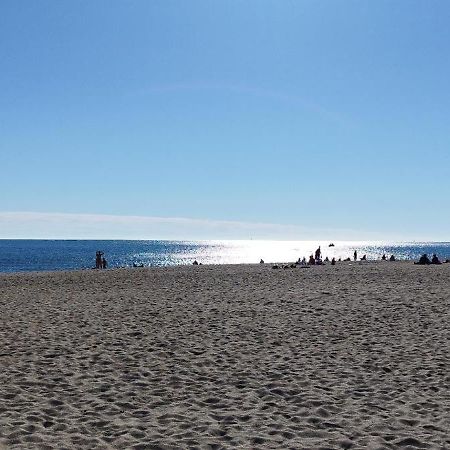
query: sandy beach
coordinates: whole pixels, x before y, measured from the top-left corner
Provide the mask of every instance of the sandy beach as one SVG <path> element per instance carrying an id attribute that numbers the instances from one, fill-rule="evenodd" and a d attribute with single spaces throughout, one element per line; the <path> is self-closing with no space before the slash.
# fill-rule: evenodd
<path id="1" fill-rule="evenodd" d="M 450 265 L 420 267 L 409 262 L 381 263 L 339 263 L 335 266 L 273 270 L 271 265 L 199 266 L 0 275 L 0 447 L 39 449 L 220 449 L 224 448 L 313 449 L 450 449 Z"/>

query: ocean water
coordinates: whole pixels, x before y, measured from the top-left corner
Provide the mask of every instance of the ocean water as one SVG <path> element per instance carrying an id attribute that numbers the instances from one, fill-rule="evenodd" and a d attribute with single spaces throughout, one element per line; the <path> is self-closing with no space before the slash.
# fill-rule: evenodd
<path id="1" fill-rule="evenodd" d="M 141 241 L 109 240 L 0 240 L 0 272 L 67 270 L 91 268 L 95 266 L 95 252 L 99 250 L 103 251 L 110 267 L 131 267 L 134 263 L 146 266 L 167 266 L 191 264 L 195 260 L 204 264 L 258 263 L 261 258 L 266 262 L 292 262 L 303 256 L 308 258 L 320 244 L 323 256 L 342 258 L 353 257 L 353 253 L 356 249 L 359 257 L 365 254 L 369 260 L 379 260 L 384 253 L 388 256 L 394 254 L 397 259 L 408 260 L 418 259 L 423 253 L 431 254 L 435 253 L 442 259 L 450 258 L 450 242 L 424 242 L 404 243 L 382 242 L 356 242 L 344 241 L 334 242 L 334 246 L 330 247 L 329 242 L 311 241 L 166 241 L 149 240 Z"/>

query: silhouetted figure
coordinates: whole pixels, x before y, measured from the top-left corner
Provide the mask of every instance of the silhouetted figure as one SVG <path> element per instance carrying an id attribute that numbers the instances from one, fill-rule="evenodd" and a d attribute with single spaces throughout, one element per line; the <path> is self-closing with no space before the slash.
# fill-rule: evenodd
<path id="1" fill-rule="evenodd" d="M 355 249 L 354 253 L 353 257 L 354 255 L 354 261 L 358 260 L 357 259 L 357 252 Z"/>
<path id="2" fill-rule="evenodd" d="M 197 265 L 200 264 L 196 261 L 198 260 L 194 260 L 193 265 Z"/>
<path id="3" fill-rule="evenodd" d="M 423 254 L 420 258 L 418 262 L 414 263 L 416 264 L 421 265 L 430 265 L 431 263 L 430 259 L 428 258 L 427 254 Z"/>
<path id="4" fill-rule="evenodd" d="M 432 264 L 442 264 L 440 260 L 438 258 L 436 254 L 433 254 L 431 261 Z"/>
<path id="5" fill-rule="evenodd" d="M 386 261 L 387 258 L 385 254 L 383 254 L 381 258 L 383 261 Z"/>
<path id="6" fill-rule="evenodd" d="M 103 252 L 99 251 L 96 251 L 96 256 L 95 265 L 96 269 L 101 269 L 102 267 L 102 260 Z"/>
<path id="7" fill-rule="evenodd" d="M 341 262 L 341 258 L 340 259 L 339 257 L 338 262 Z"/>
<path id="8" fill-rule="evenodd" d="M 107 267 L 107 260 L 103 257 L 101 261 L 102 265 L 102 269 L 106 269 Z"/>
<path id="9" fill-rule="evenodd" d="M 315 265 L 316 262 L 313 255 L 310 255 L 310 257 L 308 263 L 310 265 Z"/>
<path id="10" fill-rule="evenodd" d="M 334 247 L 334 243 L 330 243 L 329 246 L 330 247 Z"/>
<path id="11" fill-rule="evenodd" d="M 334 257 L 333 257 L 331 261 L 331 265 L 335 265 L 336 263 L 336 261 Z"/>
<path id="12" fill-rule="evenodd" d="M 389 261 L 396 261 L 396 259 L 394 255 L 391 255 L 389 259 Z"/>
<path id="13" fill-rule="evenodd" d="M 321 258 L 321 252 L 320 245 L 317 250 L 315 252 L 315 260 L 317 260 Z"/>
<path id="14" fill-rule="evenodd" d="M 367 259 L 366 253 L 365 256 L 364 254 L 362 258 L 361 256 L 361 261 L 366 261 Z"/>
<path id="15" fill-rule="evenodd" d="M 324 260 L 325 262 L 329 262 L 329 260 L 328 255 Z"/>
<path id="16" fill-rule="evenodd" d="M 264 264 L 264 260 L 262 259 L 260 259 L 260 264 Z"/>
<path id="17" fill-rule="evenodd" d="M 343 260 L 346 262 L 352 261 L 351 260 L 351 258 L 349 257 Z"/>

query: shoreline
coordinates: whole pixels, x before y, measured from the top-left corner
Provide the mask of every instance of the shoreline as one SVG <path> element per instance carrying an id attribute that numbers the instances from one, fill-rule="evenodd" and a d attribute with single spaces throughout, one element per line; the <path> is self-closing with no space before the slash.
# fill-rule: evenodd
<path id="1" fill-rule="evenodd" d="M 0 277 L 8 275 L 33 274 L 59 274 L 79 272 L 97 272 L 101 273 L 122 270 L 128 270 L 133 271 L 141 269 L 152 270 L 157 270 L 172 269 L 190 267 L 252 267 L 256 266 L 263 267 L 271 267 L 277 264 L 279 269 L 283 269 L 283 266 L 297 263 L 288 261 L 279 262 L 249 263 L 202 263 L 198 265 L 189 264 L 167 265 L 158 265 L 139 267 L 126 266 L 122 267 L 117 267 L 111 266 L 106 269 L 86 268 L 61 269 L 47 270 L 27 270 L 12 272 L 0 272 Z M 394 261 L 374 260 L 369 259 L 364 261 L 359 260 L 355 261 L 336 261 L 335 268 L 345 264 L 350 265 L 399 264 L 409 264 L 418 265 L 423 267 L 428 265 L 422 265 L 416 264 L 417 259 L 399 259 Z M 304 266 L 300 265 L 296 268 L 315 267 L 322 267 L 331 266 L 331 262 L 325 262 L 320 265 L 308 265 Z M 439 264 L 430 264 L 427 266 L 437 266 L 450 264 L 444 260 Z"/>

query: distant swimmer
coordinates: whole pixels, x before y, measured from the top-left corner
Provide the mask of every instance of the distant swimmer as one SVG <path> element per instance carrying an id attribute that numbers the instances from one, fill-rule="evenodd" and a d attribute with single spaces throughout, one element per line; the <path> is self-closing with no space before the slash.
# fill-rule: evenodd
<path id="1" fill-rule="evenodd" d="M 329 246 L 330 247 L 334 247 L 335 246 L 334 243 L 330 243 Z"/>

